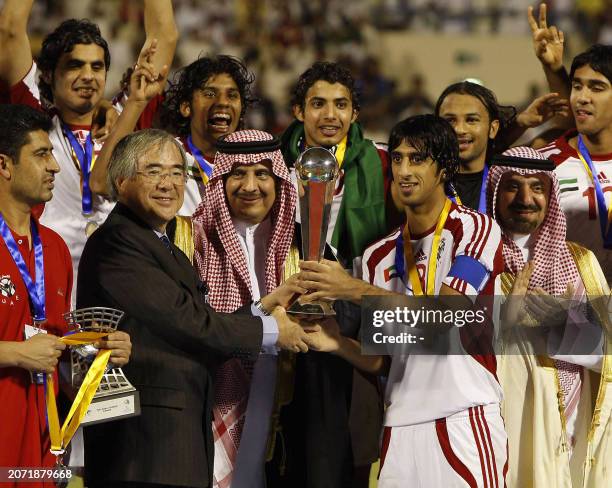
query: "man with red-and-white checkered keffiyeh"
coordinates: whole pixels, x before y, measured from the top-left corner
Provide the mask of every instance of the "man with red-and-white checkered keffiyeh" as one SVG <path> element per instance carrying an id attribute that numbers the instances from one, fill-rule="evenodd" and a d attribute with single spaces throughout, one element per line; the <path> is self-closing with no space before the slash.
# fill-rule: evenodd
<path id="1" fill-rule="evenodd" d="M 598 399 L 592 398 L 590 382 L 601 373 L 603 361 L 601 319 L 586 311 L 586 303 L 609 292 L 601 268 L 591 252 L 575 244 L 566 242 L 566 220 L 559 203 L 559 184 L 551 166 L 541 154 L 528 147 L 510 148 L 490 169 L 487 185 L 487 211 L 501 225 L 505 272 L 497 279 L 496 292 L 508 295 L 503 320 L 502 350 L 498 360 L 498 376 L 504 390 L 502 409 L 508 435 L 509 455 L 508 486 L 550 486 L 550 482 L 565 486 L 583 486 L 583 476 L 589 476 L 589 469 L 585 469 L 591 458 L 610 459 L 596 446 L 590 433 L 594 404 Z M 530 327 L 551 326 L 550 330 Z"/>
<path id="2" fill-rule="evenodd" d="M 287 297 L 302 290 L 290 280 L 280 287 L 285 263 L 293 240 L 296 192 L 279 148 L 279 142 L 268 133 L 256 130 L 241 130 L 222 138 L 217 145 L 213 174 L 204 192 L 203 200 L 193 216 L 196 266 L 203 281 L 207 284 L 209 304 L 217 311 L 231 312 L 253 301 L 265 312 L 284 301 L 281 296 Z M 261 354 L 256 362 L 235 358 L 225 362 L 216 374 L 213 428 L 215 445 L 214 487 L 263 487 L 266 444 L 275 391 L 277 356 Z"/>

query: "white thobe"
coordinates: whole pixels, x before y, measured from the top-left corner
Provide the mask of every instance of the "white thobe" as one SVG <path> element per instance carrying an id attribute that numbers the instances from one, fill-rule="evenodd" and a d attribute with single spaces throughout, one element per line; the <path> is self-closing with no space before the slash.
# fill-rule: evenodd
<path id="1" fill-rule="evenodd" d="M 260 354 L 254 366 L 243 430 L 237 455 L 231 488 L 265 488 L 265 459 L 270 420 L 274 403 L 277 369 L 277 356 L 269 354 Z M 267 250 L 272 227 L 269 217 L 260 224 L 250 225 L 236 219 L 233 220 L 241 247 L 246 258 L 251 283 L 252 295 L 253 300 L 258 300 L 266 293 L 265 266 Z"/>

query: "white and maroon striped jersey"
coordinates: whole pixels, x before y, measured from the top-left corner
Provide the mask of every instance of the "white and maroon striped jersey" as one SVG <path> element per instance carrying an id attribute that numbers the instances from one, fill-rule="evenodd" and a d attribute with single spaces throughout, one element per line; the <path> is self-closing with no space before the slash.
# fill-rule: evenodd
<path id="1" fill-rule="evenodd" d="M 40 221 L 60 235 L 68 246 L 72 258 L 74 279 L 73 296 L 75 296 L 77 279 L 78 265 L 87 237 L 86 230 L 90 223 L 98 225 L 102 224 L 114 206 L 114 202 L 95 194 L 92 195 L 92 212 L 89 216 L 82 213 L 81 173 L 70 143 L 64 134 L 59 114 L 54 109 L 46 110 L 42 103 L 38 83 L 37 65 L 33 62 L 32 67 L 23 79 L 9 89 L 9 101 L 13 104 L 22 104 L 47 113 L 52 119 L 53 127 L 49 134 L 50 140 L 53 146 L 53 154 L 60 167 L 60 172 L 55 177 L 55 186 L 52 199 L 46 203 Z M 161 98 L 156 98 L 149 103 L 138 122 L 137 129 L 149 127 L 157 110 L 161 103 Z M 90 132 L 90 126 L 68 126 L 83 147 Z M 94 157 L 97 157 L 102 148 L 102 144 L 94 140 Z M 114 103 L 119 112 L 122 108 L 120 103 Z"/>
<path id="2" fill-rule="evenodd" d="M 465 354 L 457 355 L 393 355 L 386 391 L 386 426 L 412 425 L 446 417 L 475 406 L 499 403 L 502 397 L 502 391 L 496 376 L 496 363 L 493 351 L 494 332 L 489 321 L 480 335 L 478 354 L 465 347 L 465 334 L 471 334 L 467 327 L 454 327 L 448 332 L 454 340 L 464 348 Z M 495 277 L 503 271 L 503 263 L 500 228 L 494 220 L 471 209 L 453 204 L 441 234 L 435 278 L 435 292 L 437 296 L 443 283 L 474 300 L 478 294 L 493 295 Z M 378 287 L 391 291 L 412 295 L 412 287 L 406 276 L 400 276 L 397 271 L 396 258 L 398 248 L 406 271 L 407 265 L 403 256 L 403 249 L 396 244 L 402 230 L 398 230 L 367 248 L 363 257 L 363 279 Z M 412 236 L 411 244 L 422 287 L 426 289 L 427 268 L 435 229 L 435 225 L 427 233 Z M 483 356 L 483 350 L 492 352 Z"/>
<path id="3" fill-rule="evenodd" d="M 544 156 L 552 160 L 556 166 L 555 173 L 559 181 L 560 189 L 560 203 L 567 220 L 567 240 L 576 242 L 593 251 L 603 270 L 608 282 L 612 282 L 612 251 L 604 248 L 600 227 L 594 183 L 589 177 L 583 165 L 578 156 L 578 152 L 569 143 L 570 139 L 575 138 L 578 134 L 576 130 L 571 130 L 550 144 L 539 150 Z M 607 206 L 611 206 L 612 198 L 612 152 L 608 154 L 591 155 L 604 195 Z"/>
<path id="4" fill-rule="evenodd" d="M 78 263 L 87 239 L 86 230 L 89 221 L 98 225 L 102 224 L 114 206 L 111 202 L 97 195 L 92 195 L 92 205 L 93 211 L 91 215 L 85 216 L 82 211 L 81 182 L 81 173 L 73 157 L 70 143 L 64 135 L 59 115 L 51 109 L 47 114 L 52 118 L 53 126 L 49 134 L 50 140 L 53 146 L 53 154 L 60 167 L 60 171 L 55 177 L 55 186 L 52 199 L 46 203 L 40 220 L 42 224 L 57 232 L 67 244 L 72 258 L 74 282 L 73 291 L 76 290 Z M 31 69 L 22 80 L 10 88 L 10 103 L 27 105 L 37 110 L 44 110 L 42 105 L 37 82 L 37 67 L 34 62 Z M 69 127 L 79 142 L 84 143 L 89 133 L 89 127 Z M 94 142 L 94 154 L 97 156 L 101 149 L 101 145 Z"/>

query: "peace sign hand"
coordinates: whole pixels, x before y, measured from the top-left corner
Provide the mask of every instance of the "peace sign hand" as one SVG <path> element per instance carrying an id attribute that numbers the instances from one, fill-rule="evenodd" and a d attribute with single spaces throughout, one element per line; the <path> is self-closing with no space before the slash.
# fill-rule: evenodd
<path id="1" fill-rule="evenodd" d="M 542 64 L 554 71 L 558 71 L 563 65 L 563 57 L 564 35 L 562 31 L 558 30 L 556 26 L 547 26 L 547 8 L 546 4 L 542 3 L 539 9 L 539 21 L 534 18 L 532 5 L 528 7 L 528 20 L 532 33 L 532 39 L 535 53 Z"/>

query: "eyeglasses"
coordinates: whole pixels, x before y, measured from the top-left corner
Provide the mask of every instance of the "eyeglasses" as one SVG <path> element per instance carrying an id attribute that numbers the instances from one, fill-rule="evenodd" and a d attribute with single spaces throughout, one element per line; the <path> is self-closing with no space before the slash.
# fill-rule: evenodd
<path id="1" fill-rule="evenodd" d="M 167 177 L 173 185 L 180 186 L 184 186 L 186 182 L 187 178 L 186 172 L 181 169 L 173 169 L 168 172 L 164 172 L 157 168 L 153 168 L 143 171 L 136 171 L 136 173 L 141 175 L 152 183 L 156 185 L 160 183 Z"/>

